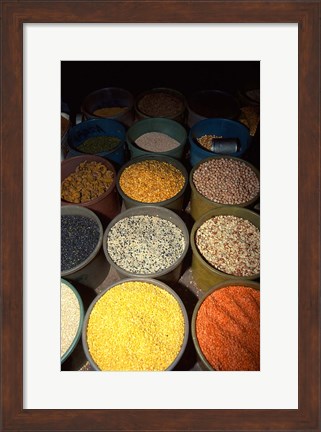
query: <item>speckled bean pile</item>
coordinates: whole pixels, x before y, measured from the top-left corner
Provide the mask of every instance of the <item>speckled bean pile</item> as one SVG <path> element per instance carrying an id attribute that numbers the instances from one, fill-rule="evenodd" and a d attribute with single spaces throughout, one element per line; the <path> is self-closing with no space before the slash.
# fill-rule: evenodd
<path id="1" fill-rule="evenodd" d="M 202 163 L 195 171 L 193 175 L 193 182 L 198 192 L 210 200 L 221 204 L 238 205 L 250 201 L 258 194 L 260 186 L 258 177 L 252 169 L 242 161 L 226 158 L 216 158 Z"/>
<path id="2" fill-rule="evenodd" d="M 137 138 L 135 142 L 138 147 L 145 150 L 153 152 L 165 152 L 173 149 L 179 146 L 180 143 L 176 140 L 168 135 L 160 132 L 149 132 L 144 134 Z"/>
<path id="3" fill-rule="evenodd" d="M 236 276 L 246 277 L 255 275 L 260 272 L 260 234 L 258 229 L 250 222 L 242 218 L 228 215 L 221 215 L 213 217 L 202 224 L 196 232 L 195 241 L 198 249 L 202 256 L 215 268 L 225 273 Z"/>
<path id="4" fill-rule="evenodd" d="M 78 300 L 76 296 L 70 287 L 66 283 L 61 283 L 61 357 L 65 354 L 73 342 L 78 330 L 80 319 L 80 309 Z"/>
<path id="5" fill-rule="evenodd" d="M 119 180 L 119 184 L 123 192 L 129 197 L 140 202 L 151 203 L 160 202 L 171 198 L 178 194 L 182 189 L 185 183 L 185 179 L 181 171 L 174 166 L 166 162 L 155 160 L 144 160 L 144 161 L 133 164 L 124 169 Z"/>
<path id="6" fill-rule="evenodd" d="M 98 224 L 90 218 L 84 216 L 72 215 L 61 215 L 61 272 L 66 271 L 75 267 L 87 259 L 94 250 L 99 240 L 100 233 Z"/>
<path id="7" fill-rule="evenodd" d="M 215 370 L 224 371 L 256 371 L 260 370 L 260 292 L 252 288 L 244 286 L 229 286 L 215 291 L 206 298 L 201 305 L 197 314 L 196 323 L 196 336 L 202 352 L 208 361 Z"/>
<path id="8" fill-rule="evenodd" d="M 129 272 L 135 274 L 149 275 L 161 271 L 170 267 L 179 259 L 183 252 L 185 247 L 185 241 L 183 233 L 174 223 L 156 216 L 142 215 L 137 215 L 124 218 L 117 222 L 111 229 L 108 235 L 107 242 L 107 249 L 110 256 L 116 265 Z"/>
<path id="9" fill-rule="evenodd" d="M 90 314 L 87 327 L 87 341 L 90 354 L 95 362 L 101 370 L 118 371 L 159 371 L 166 370 L 176 358 L 181 348 L 184 338 L 184 319 L 182 311 L 178 302 L 171 294 L 152 283 L 138 282 L 125 282 L 110 289 L 97 301 Z"/>

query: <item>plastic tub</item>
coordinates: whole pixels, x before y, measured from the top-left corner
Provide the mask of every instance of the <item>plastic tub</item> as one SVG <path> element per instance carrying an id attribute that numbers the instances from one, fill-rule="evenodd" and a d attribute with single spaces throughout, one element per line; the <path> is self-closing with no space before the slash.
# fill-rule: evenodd
<path id="1" fill-rule="evenodd" d="M 92 253 L 82 262 L 75 267 L 71 269 L 61 272 L 61 277 L 69 281 L 75 281 L 87 287 L 94 289 L 98 287 L 106 278 L 110 268 L 109 264 L 105 258 L 102 246 L 103 236 L 103 228 L 99 219 L 95 213 L 86 208 L 74 205 L 72 206 L 67 205 L 61 208 L 61 215 L 75 215 L 88 217 L 96 222 L 100 231 L 98 243 Z"/>
<path id="2" fill-rule="evenodd" d="M 174 120 L 178 122 L 183 124 L 185 123 L 186 105 L 186 101 L 184 96 L 179 92 L 173 89 L 159 87 L 161 88 L 154 88 L 143 92 L 137 96 L 135 103 L 135 111 L 136 119 L 139 120 L 147 118 L 156 117 L 163 117 Z M 159 93 L 164 93 L 179 99 L 182 105 L 182 108 L 172 115 L 171 114 L 165 115 L 154 115 L 146 111 L 142 111 L 139 106 L 141 101 L 144 96 L 149 95 L 154 95 Z"/>
<path id="3" fill-rule="evenodd" d="M 85 119 L 98 118 L 107 118 L 101 115 L 94 114 L 94 111 L 102 108 L 115 107 L 128 107 L 126 111 L 107 117 L 110 119 L 114 119 L 128 127 L 133 123 L 133 111 L 134 99 L 132 94 L 128 91 L 124 89 L 115 87 L 109 87 L 97 90 L 87 95 L 82 104 L 81 110 Z"/>
<path id="4" fill-rule="evenodd" d="M 65 352 L 61 358 L 61 363 L 65 362 L 65 361 L 72 353 L 77 345 L 81 335 L 82 331 L 83 324 L 84 318 L 84 308 L 82 300 L 78 292 L 74 286 L 71 283 L 64 279 L 61 279 L 61 283 L 65 284 L 66 285 L 72 290 L 76 297 L 78 301 L 80 312 L 80 317 L 78 329 L 74 338 L 71 344 L 67 350 Z"/>
<path id="5" fill-rule="evenodd" d="M 226 92 L 218 90 L 203 90 L 194 93 L 188 97 L 187 101 L 188 111 L 188 126 L 191 127 L 196 123 L 207 118 L 220 117 L 218 118 L 235 119 L 239 117 L 239 105 L 236 99 L 230 94 Z"/>
<path id="6" fill-rule="evenodd" d="M 177 211 L 181 211 L 183 207 L 184 199 L 184 194 L 188 184 L 188 175 L 187 171 L 181 162 L 173 158 L 167 156 L 157 155 L 151 155 L 149 156 L 145 156 L 137 157 L 133 159 L 128 162 L 122 167 L 118 173 L 116 183 L 117 189 L 124 202 L 126 209 L 138 206 L 158 206 L 165 207 L 172 210 Z M 120 186 L 119 181 L 122 174 L 125 169 L 130 166 L 139 162 L 145 161 L 146 160 L 155 160 L 168 163 L 180 170 L 185 179 L 185 183 L 183 187 L 180 192 L 173 197 L 169 199 L 160 202 L 154 203 L 147 203 L 138 201 L 131 198 L 123 192 Z"/>
<path id="7" fill-rule="evenodd" d="M 183 157 L 187 136 L 187 132 L 183 126 L 177 122 L 166 118 L 150 118 L 148 119 L 140 120 L 130 127 L 127 133 L 126 138 L 129 150 L 132 158 L 154 154 L 166 155 L 176 159 L 181 160 Z M 162 152 L 154 152 L 142 149 L 135 142 L 139 137 L 150 132 L 160 132 L 165 134 L 176 140 L 179 143 L 177 147 L 168 151 Z"/>
<path id="8" fill-rule="evenodd" d="M 130 278 L 114 283 L 104 290 L 102 293 L 98 295 L 88 308 L 84 321 L 82 333 L 82 341 L 85 354 L 90 364 L 94 370 L 101 370 L 95 362 L 92 357 L 89 351 L 87 341 L 87 327 L 89 318 L 92 310 L 95 305 L 99 300 L 106 292 L 114 287 L 123 283 L 130 282 L 144 282 L 152 284 L 168 292 L 176 299 L 180 306 L 184 319 L 184 336 L 182 345 L 180 350 L 177 356 L 173 362 L 169 366 L 166 371 L 173 370 L 176 365 L 182 356 L 185 350 L 187 344 L 189 331 L 189 323 L 187 313 L 184 305 L 182 301 L 178 295 L 168 286 L 162 282 L 154 279 L 143 278 Z"/>
<path id="9" fill-rule="evenodd" d="M 260 175 L 258 170 L 252 165 L 246 161 L 236 158 L 228 156 L 216 156 L 208 158 L 202 160 L 195 165 L 191 171 L 189 177 L 189 183 L 191 188 L 190 209 L 190 213 L 193 219 L 197 221 L 200 217 L 209 211 L 219 207 L 231 207 L 232 205 L 221 203 L 216 202 L 209 199 L 202 195 L 196 188 L 194 184 L 193 179 L 194 172 L 198 169 L 201 164 L 213 159 L 221 158 L 228 159 L 239 160 L 253 170 L 260 181 Z M 244 207 L 244 208 L 253 206 L 257 201 L 259 197 L 259 193 L 250 200 L 242 203 L 237 204 L 238 207 Z"/>
<path id="10" fill-rule="evenodd" d="M 101 220 L 103 226 L 106 226 L 112 218 L 116 216 L 121 211 L 121 205 L 119 196 L 116 189 L 116 171 L 112 164 L 107 160 L 98 156 L 84 155 L 67 159 L 61 162 L 61 182 L 72 173 L 75 171 L 79 164 L 85 161 L 95 161 L 104 164 L 108 169 L 113 171 L 114 175 L 114 179 L 108 190 L 98 197 L 89 201 L 81 203 L 71 203 L 61 199 L 61 205 L 64 206 L 66 205 L 71 206 L 75 205 L 89 209 L 95 212 Z"/>
<path id="11" fill-rule="evenodd" d="M 230 154 L 227 156 L 239 157 L 243 155 L 249 148 L 251 141 L 249 130 L 245 125 L 236 121 L 222 118 L 210 118 L 198 122 L 191 128 L 189 133 L 190 155 L 190 164 L 193 166 L 202 160 L 209 157 L 215 156 L 215 154 L 201 146 L 196 140 L 204 135 L 212 135 L 221 136 L 224 138 L 238 138 L 240 145 L 239 151 Z"/>
<path id="12" fill-rule="evenodd" d="M 201 306 L 205 299 L 215 291 L 222 288 L 230 286 L 244 286 L 252 288 L 257 290 L 261 289 L 259 283 L 251 281 L 229 280 L 216 285 L 210 288 L 208 292 L 198 301 L 194 309 L 192 317 L 191 328 L 191 332 L 194 345 L 197 353 L 198 363 L 202 370 L 211 371 L 215 370 L 207 360 L 202 351 L 198 342 L 196 334 L 196 321 L 198 312 Z"/>
<path id="13" fill-rule="evenodd" d="M 121 278 L 133 278 L 133 277 L 158 279 L 167 282 L 176 282 L 180 278 L 182 270 L 183 261 L 187 253 L 189 246 L 189 233 L 185 224 L 181 218 L 174 212 L 163 207 L 153 206 L 142 206 L 140 207 L 135 207 L 125 211 L 120 214 L 113 219 L 108 226 L 105 231 L 103 239 L 103 247 L 106 258 L 110 265 L 116 269 Z M 176 225 L 183 233 L 185 241 L 185 247 L 183 253 L 175 263 L 171 266 L 155 273 L 146 274 L 137 274 L 126 271 L 114 262 L 108 252 L 107 243 L 108 234 L 113 226 L 121 220 L 128 217 L 137 215 L 143 215 L 156 216 L 169 221 Z"/>
<path id="14" fill-rule="evenodd" d="M 245 219 L 251 222 L 255 227 L 260 228 L 260 218 L 258 214 L 250 210 L 235 206 L 231 206 L 227 207 L 222 207 L 209 211 L 194 223 L 190 236 L 190 242 L 192 250 L 192 275 L 199 289 L 206 293 L 211 287 L 217 284 L 229 280 L 233 281 L 238 280 L 244 283 L 251 280 L 255 280 L 259 278 L 261 274 L 257 274 L 247 277 L 234 276 L 223 272 L 215 268 L 208 263 L 199 252 L 195 242 L 195 235 L 198 228 L 206 221 L 214 216 L 223 215 L 231 215 Z"/>
<path id="15" fill-rule="evenodd" d="M 68 147 L 69 149 L 66 158 L 83 155 L 85 154 L 77 148 L 89 138 L 104 136 L 111 136 L 119 138 L 120 140 L 119 144 L 111 150 L 97 153 L 96 155 L 111 161 L 118 167 L 122 165 L 125 161 L 125 153 L 126 149 L 125 136 L 125 129 L 122 124 L 114 120 L 106 119 L 91 119 L 78 124 L 70 129 L 68 135 Z"/>

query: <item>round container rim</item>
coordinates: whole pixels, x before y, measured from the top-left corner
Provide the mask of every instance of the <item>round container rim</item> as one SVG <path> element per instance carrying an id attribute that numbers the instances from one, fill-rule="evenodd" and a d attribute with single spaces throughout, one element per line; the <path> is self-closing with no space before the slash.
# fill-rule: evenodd
<path id="1" fill-rule="evenodd" d="M 89 155 L 84 154 L 72 157 L 61 161 L 61 164 L 67 165 L 70 160 L 74 161 L 79 158 L 79 163 L 87 161 L 85 160 L 100 162 L 113 172 L 113 178 L 112 182 L 108 188 L 104 193 L 97 197 L 91 200 L 81 203 L 73 203 L 65 200 L 61 198 L 61 202 L 65 205 L 77 205 L 81 204 L 81 207 L 87 208 L 92 205 L 98 203 L 112 193 L 116 185 L 116 181 L 117 175 L 116 171 L 114 167 L 110 161 L 98 155 Z M 96 159 L 99 158 L 99 160 Z M 62 185 L 62 180 L 61 183 Z"/>
<path id="2" fill-rule="evenodd" d="M 85 110 L 85 106 L 88 102 L 88 99 L 104 91 L 120 91 L 124 93 L 128 98 L 129 105 L 128 106 L 128 110 L 115 116 L 106 117 L 97 115 L 97 119 L 110 119 L 112 120 L 116 118 L 119 118 L 131 111 L 134 105 L 134 97 L 132 93 L 128 90 L 120 87 L 103 87 L 105 88 L 97 89 L 90 93 L 86 96 L 81 104 L 81 112 L 84 114 L 94 115 L 94 114 Z"/>
<path id="3" fill-rule="evenodd" d="M 175 212 L 169 209 L 154 205 L 156 206 L 138 206 L 125 210 L 115 217 L 108 225 L 105 230 L 103 238 L 103 248 L 106 258 L 110 265 L 114 267 L 116 271 L 122 274 L 126 274 L 128 278 L 144 278 L 155 279 L 169 273 L 182 263 L 189 249 L 189 233 L 185 223 Z M 149 274 L 141 274 L 129 272 L 116 264 L 110 256 L 107 246 L 107 238 L 111 228 L 121 220 L 127 217 L 134 216 L 130 213 L 137 212 L 136 216 L 142 216 L 154 209 L 155 209 L 161 213 L 166 213 L 173 218 L 173 219 L 182 223 L 182 227 L 178 226 L 175 222 L 166 218 L 162 215 L 156 215 L 161 219 L 168 220 L 173 223 L 182 231 L 185 241 L 185 246 L 183 252 L 177 260 L 170 266 L 158 272 Z"/>
<path id="4" fill-rule="evenodd" d="M 188 137 L 186 129 L 178 122 L 172 118 L 162 117 L 148 117 L 137 121 L 127 130 L 126 135 L 126 141 L 128 146 L 132 146 L 137 149 L 148 154 L 159 154 L 171 157 L 171 153 L 175 150 L 177 150 L 185 146 Z M 176 127 L 182 131 L 184 135 L 184 139 L 179 141 L 178 140 L 179 145 L 171 150 L 154 152 L 154 151 L 144 149 L 138 146 L 135 141 L 130 138 L 130 133 L 135 127 L 144 122 L 149 122 L 155 120 L 160 121 L 166 123 L 175 123 L 175 127 Z M 154 132 L 161 132 L 159 131 L 150 130 L 138 136 L 139 137 L 147 133 Z"/>
<path id="5" fill-rule="evenodd" d="M 194 116 L 202 117 L 202 120 L 198 120 L 201 121 L 209 119 L 220 118 L 221 118 L 225 120 L 232 120 L 237 118 L 237 116 L 231 118 L 213 117 L 206 117 L 203 115 L 195 111 L 191 107 L 190 103 L 190 99 L 194 96 L 198 95 L 202 93 L 219 93 L 228 96 L 234 100 L 238 108 L 237 114 L 239 115 L 240 109 L 239 103 L 232 94 L 226 91 L 220 90 L 210 89 L 206 90 L 200 90 L 195 92 L 190 95 L 189 96 L 186 101 L 188 110 L 190 111 L 190 113 L 196 115 Z"/>
<path id="6" fill-rule="evenodd" d="M 257 168 L 250 163 L 238 157 L 231 156 L 227 155 L 216 155 L 218 156 L 213 156 L 203 159 L 193 166 L 190 172 L 189 177 L 189 183 L 191 187 L 193 192 L 199 197 L 205 200 L 208 204 L 212 205 L 216 205 L 220 207 L 236 207 L 234 206 L 245 207 L 249 206 L 252 204 L 259 198 L 260 194 L 260 188 L 256 195 L 252 199 L 248 201 L 236 204 L 226 204 L 213 201 L 201 194 L 197 189 L 194 183 L 193 178 L 194 172 L 204 163 L 214 159 L 230 159 L 238 161 L 243 163 L 249 167 L 256 175 L 258 179 L 260 185 L 260 174 Z"/>
<path id="7" fill-rule="evenodd" d="M 118 121 L 111 117 L 105 118 L 107 117 L 101 117 L 97 116 L 97 118 L 92 118 L 85 120 L 82 122 L 74 126 L 68 130 L 68 134 L 70 134 L 72 129 L 82 125 L 84 123 L 91 122 L 95 122 L 103 120 L 108 122 L 110 123 L 114 123 L 114 125 L 120 128 L 125 138 L 124 140 L 120 139 L 120 142 L 114 147 L 110 150 L 92 154 L 83 152 L 77 147 L 71 144 L 70 143 L 68 139 L 68 144 L 72 150 L 76 151 L 80 153 L 80 155 L 75 157 L 83 156 L 84 155 L 97 156 L 104 157 L 101 155 L 107 155 L 111 154 L 117 150 L 118 150 L 123 146 L 124 146 L 126 138 L 126 131 L 123 125 Z M 91 138 L 95 138 L 93 137 L 89 137 L 88 139 Z M 99 136 L 103 136 L 105 135 L 101 135 Z"/>
<path id="8" fill-rule="evenodd" d="M 138 94 L 135 101 L 134 106 L 135 111 L 140 115 L 146 118 L 163 118 L 174 119 L 178 117 L 184 113 L 187 107 L 187 103 L 184 94 L 174 89 L 165 87 L 157 87 L 147 90 L 146 90 Z M 182 110 L 175 115 L 171 116 L 155 117 L 150 116 L 149 114 L 145 113 L 138 108 L 138 105 L 141 99 L 146 95 L 152 93 L 162 93 L 160 92 L 172 94 L 180 99 L 183 104 L 183 106 Z"/>
<path id="9" fill-rule="evenodd" d="M 77 210 L 81 209 L 81 211 L 87 212 L 88 217 L 94 220 L 97 224 L 99 228 L 99 238 L 95 248 L 91 254 L 82 262 L 76 266 L 71 269 L 66 270 L 61 272 L 61 276 L 66 277 L 80 270 L 93 260 L 98 253 L 102 245 L 103 237 L 103 229 L 102 224 L 98 216 L 91 210 L 85 207 L 74 205 L 65 205 L 61 207 L 61 217 L 63 214 L 64 210 L 69 208 L 75 210 L 75 215 L 77 215 Z M 83 214 L 79 214 L 79 216 L 84 216 Z"/>
<path id="10" fill-rule="evenodd" d="M 210 364 L 203 353 L 199 344 L 196 333 L 196 325 L 197 315 L 200 308 L 205 299 L 211 295 L 214 292 L 220 289 L 230 286 L 243 286 L 255 289 L 260 291 L 260 283 L 258 282 L 251 281 L 231 280 L 227 280 L 227 281 L 219 283 L 215 285 L 207 291 L 205 295 L 199 299 L 194 308 L 192 316 L 191 325 L 191 334 L 195 349 L 198 355 L 209 370 L 215 370 Z"/>
<path id="11" fill-rule="evenodd" d="M 69 357 L 75 348 L 80 338 L 82 331 L 83 324 L 85 312 L 84 314 L 84 308 L 82 300 L 76 288 L 68 281 L 62 278 L 61 279 L 61 283 L 62 283 L 68 286 L 73 292 L 77 298 L 80 310 L 80 316 L 78 328 L 75 336 L 71 344 L 67 350 L 65 352 L 61 358 L 61 364 Z"/>
<path id="12" fill-rule="evenodd" d="M 188 174 L 186 169 L 182 163 L 176 159 L 169 156 L 157 154 L 153 154 L 149 155 L 139 156 L 132 159 L 122 166 L 117 174 L 116 185 L 118 192 L 122 198 L 127 200 L 131 203 L 136 205 L 138 203 L 145 206 L 165 206 L 171 203 L 182 196 L 187 188 L 188 182 Z M 124 170 L 128 167 L 136 163 L 141 162 L 145 160 L 152 160 L 154 159 L 162 161 L 160 162 L 166 162 L 172 165 L 179 170 L 184 177 L 185 182 L 181 190 L 177 194 L 170 198 L 166 200 L 152 203 L 147 203 L 135 200 L 124 193 L 120 186 L 119 180 Z M 163 158 L 165 160 L 160 160 Z"/>
<path id="13" fill-rule="evenodd" d="M 173 369 L 181 358 L 185 350 L 188 341 L 189 331 L 189 322 L 188 317 L 184 303 L 175 291 L 163 282 L 150 278 L 127 278 L 116 282 L 110 285 L 106 288 L 98 295 L 95 298 L 91 303 L 88 308 L 86 314 L 84 318 L 82 330 L 82 343 L 83 347 L 86 357 L 91 365 L 95 370 L 102 371 L 93 359 L 89 351 L 87 340 L 87 326 L 90 315 L 95 305 L 105 293 L 116 286 L 120 285 L 124 283 L 133 282 L 142 282 L 151 284 L 155 285 L 159 288 L 163 289 L 171 294 L 175 298 L 179 305 L 184 319 L 184 335 L 182 344 L 179 352 L 177 356 L 171 364 L 164 370 L 168 371 Z"/>
<path id="14" fill-rule="evenodd" d="M 206 221 L 212 217 L 221 215 L 219 214 L 214 214 L 218 211 L 222 211 L 222 209 L 226 209 L 231 210 L 235 208 L 242 211 L 253 215 L 260 220 L 260 216 L 253 211 L 242 207 L 236 206 L 222 206 L 211 210 L 207 212 L 194 222 L 190 235 L 190 243 L 193 253 L 197 259 L 199 259 L 206 269 L 218 274 L 223 277 L 227 277 L 233 280 L 243 280 L 244 282 L 258 279 L 260 277 L 260 273 L 250 276 L 243 277 L 239 276 L 235 276 L 231 274 L 225 273 L 221 271 L 210 265 L 200 253 L 196 245 L 195 240 L 195 235 L 198 228 Z M 235 216 L 241 218 L 246 219 L 245 217 Z"/>

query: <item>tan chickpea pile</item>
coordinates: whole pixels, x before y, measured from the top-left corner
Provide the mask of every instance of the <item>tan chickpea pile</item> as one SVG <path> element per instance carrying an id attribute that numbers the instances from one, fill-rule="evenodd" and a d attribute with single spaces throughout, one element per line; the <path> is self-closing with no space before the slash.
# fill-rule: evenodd
<path id="1" fill-rule="evenodd" d="M 145 282 L 125 282 L 110 289 L 98 300 L 91 312 L 87 327 L 87 341 L 90 354 L 95 362 L 101 370 L 120 371 L 159 371 L 166 370 L 172 363 L 178 355 L 184 340 L 184 318 L 179 303 L 171 294 L 155 285 Z"/>
<path id="2" fill-rule="evenodd" d="M 61 198 L 66 201 L 74 203 L 80 203 L 89 201 L 98 197 L 108 190 L 113 181 L 114 173 L 106 167 L 106 166 L 99 162 L 92 161 L 92 162 L 84 161 L 76 169 L 74 173 L 72 173 L 62 182 L 61 191 Z"/>
<path id="3" fill-rule="evenodd" d="M 119 183 L 123 192 L 129 197 L 140 202 L 153 203 L 164 201 L 173 197 L 181 191 L 185 183 L 185 178 L 179 169 L 169 163 L 155 160 L 147 160 L 130 165 L 124 170 L 120 177 Z"/>

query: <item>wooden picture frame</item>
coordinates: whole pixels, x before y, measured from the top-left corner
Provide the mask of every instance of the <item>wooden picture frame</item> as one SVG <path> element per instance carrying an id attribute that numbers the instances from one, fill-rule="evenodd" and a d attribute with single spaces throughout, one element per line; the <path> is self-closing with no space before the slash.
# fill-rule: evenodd
<path id="1" fill-rule="evenodd" d="M 1 5 L 2 19 L 1 62 L 1 282 L 1 430 L 6 431 L 45 430 L 49 431 L 70 430 L 88 431 L 97 430 L 194 430 L 287 430 L 320 431 L 320 248 L 320 1 L 250 1 L 151 1 L 28 1 L 2 0 Z M 299 29 L 299 271 L 299 408 L 280 410 L 154 410 L 23 410 L 23 198 L 22 194 L 23 186 L 23 23 L 40 23 L 118 22 L 127 23 L 143 22 L 152 23 L 298 23 Z"/>

